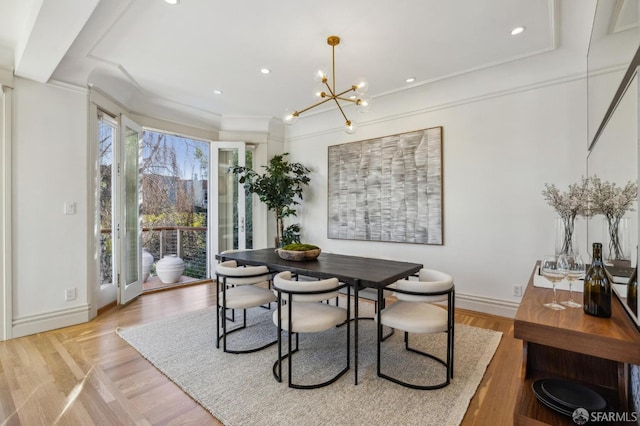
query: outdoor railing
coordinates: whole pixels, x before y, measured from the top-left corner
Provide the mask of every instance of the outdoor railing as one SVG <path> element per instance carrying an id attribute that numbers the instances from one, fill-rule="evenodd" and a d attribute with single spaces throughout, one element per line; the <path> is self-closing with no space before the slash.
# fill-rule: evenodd
<path id="1" fill-rule="evenodd" d="M 206 239 L 207 227 L 173 226 L 155 226 L 153 227 L 143 227 L 142 232 L 143 247 L 154 257 L 154 263 L 150 273 L 155 274 L 155 263 L 164 256 L 170 254 L 175 254 L 185 262 L 184 276 L 199 279 L 207 279 Z M 102 229 L 101 234 L 101 249 L 100 276 L 101 284 L 107 284 L 112 282 L 112 229 Z"/>

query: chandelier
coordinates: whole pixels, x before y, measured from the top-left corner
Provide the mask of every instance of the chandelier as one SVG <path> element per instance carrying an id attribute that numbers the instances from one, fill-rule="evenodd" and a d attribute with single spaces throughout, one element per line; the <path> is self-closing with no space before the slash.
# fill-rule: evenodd
<path id="1" fill-rule="evenodd" d="M 329 36 L 326 43 L 332 47 L 332 65 L 331 84 L 329 81 L 327 69 L 322 68 L 315 72 L 314 80 L 320 84 L 314 88 L 313 96 L 320 101 L 302 110 L 286 110 L 282 118 L 284 123 L 290 125 L 296 122 L 300 115 L 309 110 L 325 103 L 333 100 L 336 104 L 345 121 L 344 129 L 346 133 L 351 134 L 355 133 L 358 126 L 356 122 L 347 118 L 340 101 L 354 103 L 359 111 L 363 113 L 369 111 L 372 102 L 370 97 L 365 93 L 368 88 L 368 82 L 363 78 L 357 79 L 352 86 L 345 90 L 340 92 L 336 92 L 335 61 L 335 48 L 340 42 L 339 36 Z M 349 96 L 344 96 L 350 92 L 355 92 Z"/>

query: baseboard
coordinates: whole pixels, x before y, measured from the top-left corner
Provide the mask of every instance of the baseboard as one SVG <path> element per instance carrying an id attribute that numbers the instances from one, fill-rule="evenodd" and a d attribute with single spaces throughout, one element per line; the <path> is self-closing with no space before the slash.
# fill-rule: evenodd
<path id="1" fill-rule="evenodd" d="M 117 306 L 117 302 L 116 301 L 112 301 L 114 302 L 109 303 L 104 306 L 103 306 L 97 310 L 97 314 L 98 316 L 116 306 Z"/>
<path id="2" fill-rule="evenodd" d="M 460 308 L 510 318 L 514 318 L 519 306 L 519 302 L 505 300 L 485 297 L 457 292 L 456 293 L 456 308 Z"/>
<path id="3" fill-rule="evenodd" d="M 67 309 L 49 312 L 41 314 L 23 317 L 13 320 L 12 338 L 15 338 L 42 332 L 78 324 L 90 321 L 90 305 L 83 305 Z"/>
<path id="4" fill-rule="evenodd" d="M 455 301 L 457 308 L 510 318 L 514 318 L 519 306 L 519 302 L 510 301 L 467 294 L 456 292 Z M 360 299 L 365 299 L 375 301 L 376 299 L 364 296 L 361 295 Z M 387 300 L 395 300 L 395 297 L 391 297 Z M 446 304 L 445 302 L 441 302 L 442 304 Z"/>

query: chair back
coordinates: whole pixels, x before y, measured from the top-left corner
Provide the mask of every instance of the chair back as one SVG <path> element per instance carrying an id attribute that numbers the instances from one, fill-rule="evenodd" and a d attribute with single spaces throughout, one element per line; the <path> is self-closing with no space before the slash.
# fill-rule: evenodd
<path id="1" fill-rule="evenodd" d="M 396 290 L 420 293 L 425 295 L 419 295 L 405 294 L 398 292 L 396 294 L 397 299 L 412 302 L 432 302 L 447 301 L 448 294 L 430 295 L 432 293 L 445 292 L 453 288 L 453 280 L 452 276 L 439 271 L 428 269 L 421 269 L 419 273 L 418 280 L 401 280 L 396 283 Z"/>
<path id="2" fill-rule="evenodd" d="M 256 266 L 238 267 L 236 260 L 229 260 L 216 264 L 216 274 L 220 276 L 226 277 L 226 285 L 247 285 L 256 284 L 262 282 L 269 281 L 270 277 L 268 268 L 265 266 Z"/>
<path id="3" fill-rule="evenodd" d="M 274 278 L 274 289 L 279 290 L 284 293 L 291 293 L 292 300 L 296 302 L 318 302 L 338 297 L 339 293 L 338 289 L 340 284 L 337 278 L 333 278 L 313 281 L 299 281 L 291 280 L 292 275 L 290 271 L 286 271 L 278 273 Z M 311 294 L 305 294 L 303 293 L 315 292 Z"/>

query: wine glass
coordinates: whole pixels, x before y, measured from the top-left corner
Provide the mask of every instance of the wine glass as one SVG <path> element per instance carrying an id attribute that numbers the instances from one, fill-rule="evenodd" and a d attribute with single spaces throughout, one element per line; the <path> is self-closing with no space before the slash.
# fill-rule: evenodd
<path id="1" fill-rule="evenodd" d="M 541 274 L 552 283 L 553 294 L 553 298 L 552 302 L 542 305 L 553 310 L 565 310 L 564 306 L 557 303 L 556 292 L 556 284 L 567 276 L 567 260 L 565 256 L 561 255 L 546 255 L 542 261 L 541 266 Z"/>
<path id="2" fill-rule="evenodd" d="M 567 307 L 574 308 L 578 308 L 582 307 L 582 305 L 574 301 L 572 295 L 572 286 L 573 282 L 578 280 L 584 277 L 585 273 L 585 265 L 582 258 L 579 254 L 571 254 L 565 256 L 566 262 L 561 263 L 561 266 L 566 266 L 567 270 L 567 279 L 569 283 L 569 300 L 561 302 L 561 304 Z"/>

